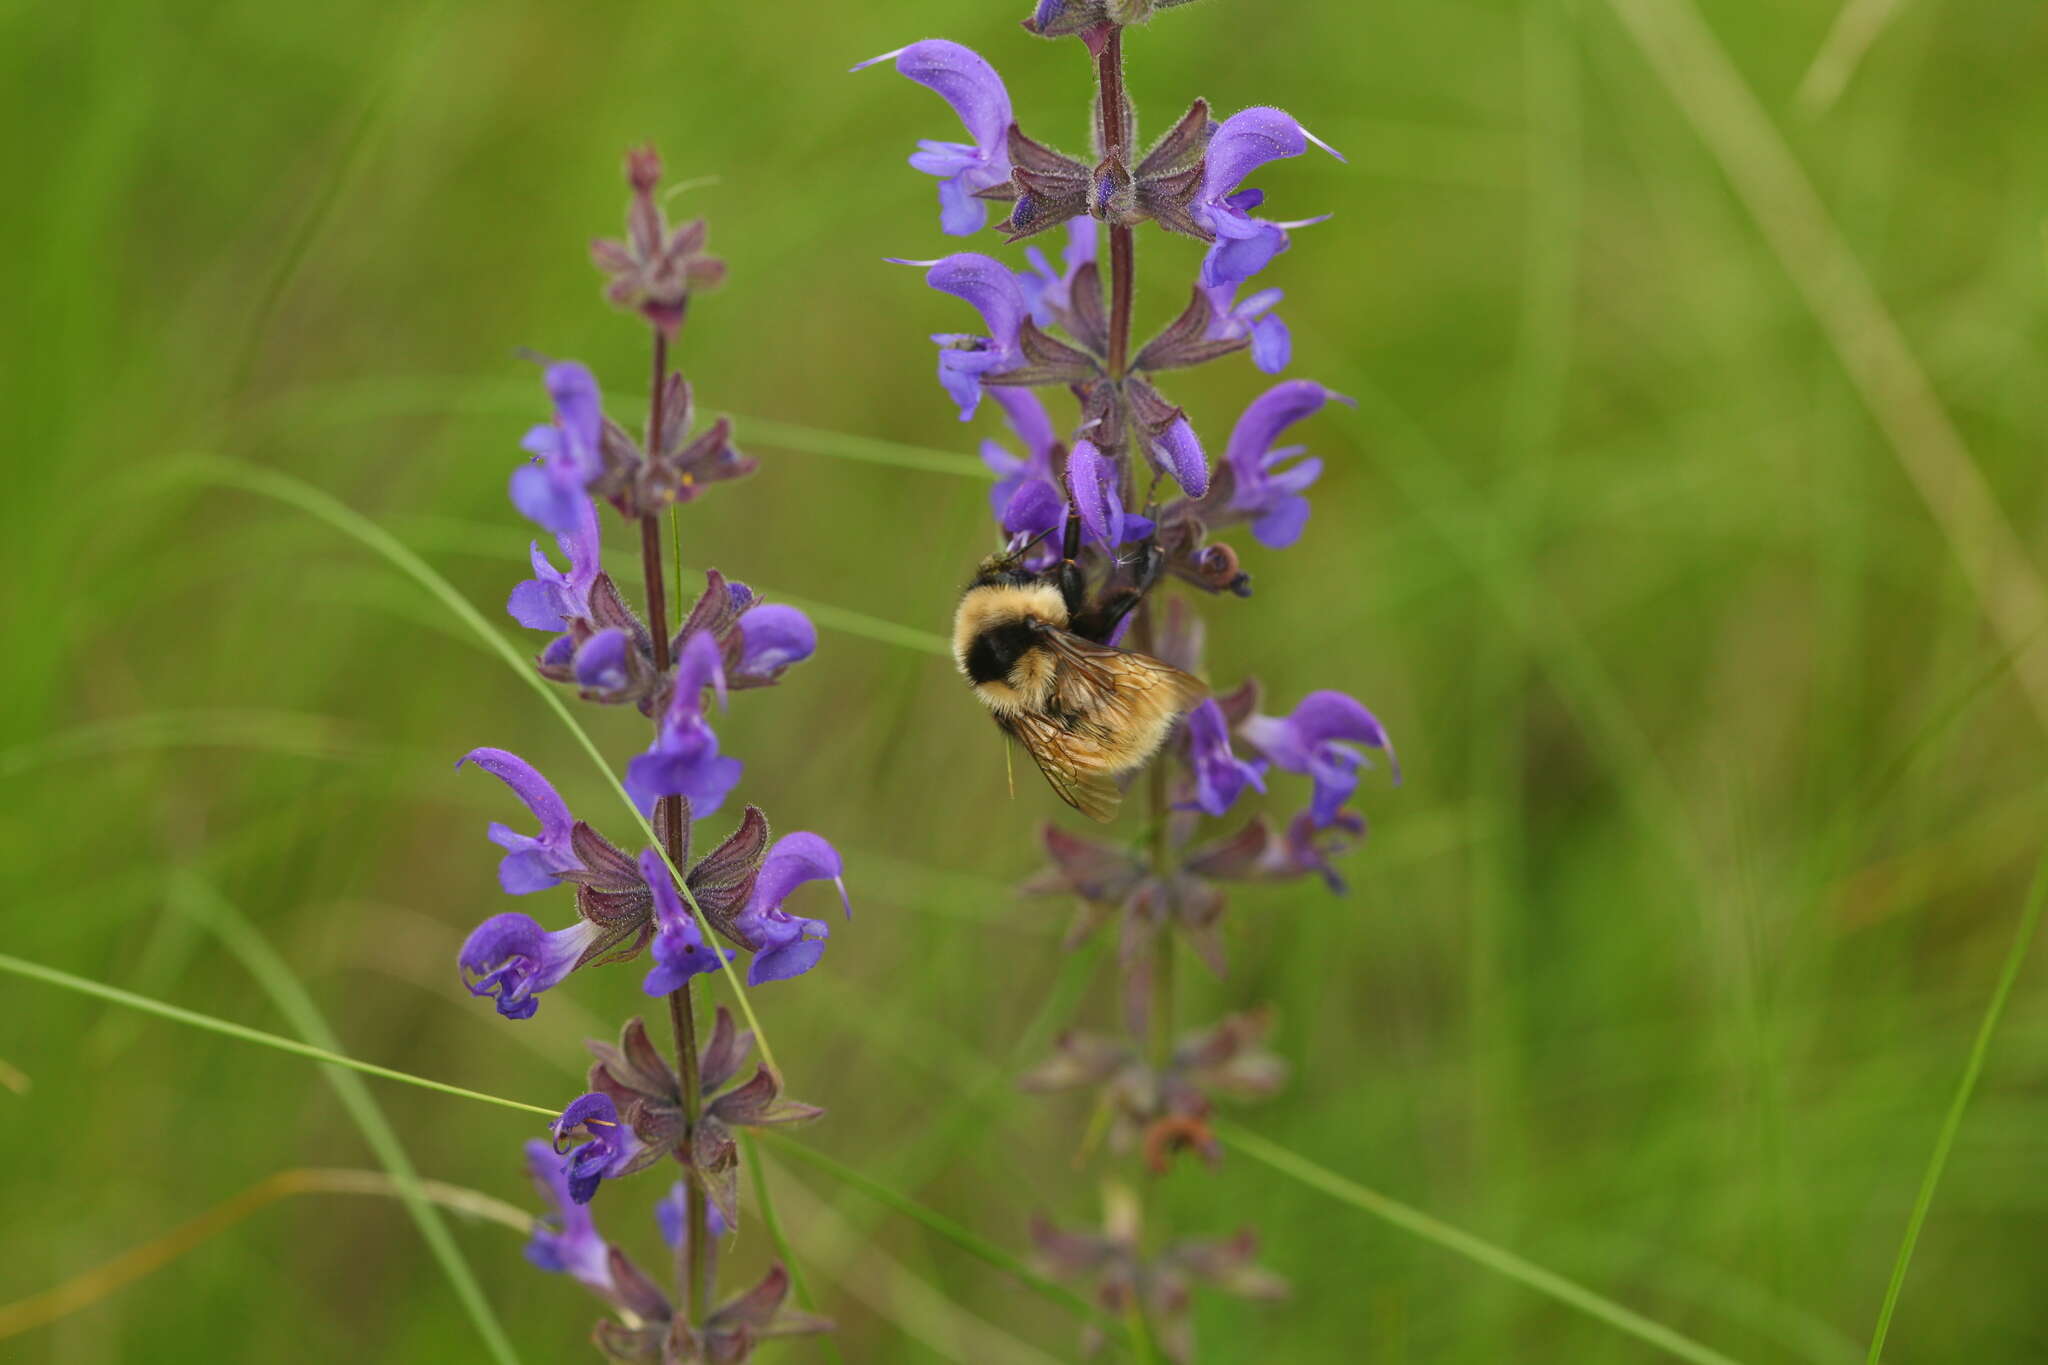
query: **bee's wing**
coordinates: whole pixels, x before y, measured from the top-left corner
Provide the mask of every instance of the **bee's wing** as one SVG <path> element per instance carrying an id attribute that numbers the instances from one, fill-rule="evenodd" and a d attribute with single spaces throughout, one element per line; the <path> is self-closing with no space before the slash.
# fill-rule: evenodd
<path id="1" fill-rule="evenodd" d="M 1114 779 L 1108 750 L 1087 735 L 1066 728 L 1049 715 L 1021 712 L 1002 717 L 1003 726 L 1023 744 L 1057 795 L 1068 804 L 1098 822 L 1112 821 L 1123 797 Z"/>
<path id="2" fill-rule="evenodd" d="M 1207 696 L 1209 690 L 1199 679 L 1149 656 L 1101 645 L 1065 631 L 1047 630 L 1042 637 L 1059 663 L 1052 693 L 1052 708 L 1114 733 L 1158 736 L 1152 732 L 1160 731 Z M 1146 744 L 1141 759 L 1154 745 Z"/>
<path id="3" fill-rule="evenodd" d="M 1139 765 L 1155 751 L 1176 718 L 1199 702 L 1208 690 L 1198 679 L 1148 656 L 1099 645 L 1067 632 L 1049 629 L 1042 637 L 1058 663 L 1047 714 L 1018 714 L 1007 718 L 1060 798 L 1097 821 L 1112 820 L 1123 796 L 1114 777 Z"/>

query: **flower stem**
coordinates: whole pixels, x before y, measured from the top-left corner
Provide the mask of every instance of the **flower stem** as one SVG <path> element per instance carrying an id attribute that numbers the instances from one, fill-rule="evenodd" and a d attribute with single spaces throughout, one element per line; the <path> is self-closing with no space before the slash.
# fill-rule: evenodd
<path id="1" fill-rule="evenodd" d="M 1130 151 L 1122 54 L 1122 28 L 1114 29 L 1098 56 L 1098 118 L 1102 155 L 1129 168 Z M 1129 226 L 1111 226 L 1110 235 L 1111 310 L 1110 317 L 1109 372 L 1112 379 L 1122 379 L 1127 372 L 1134 294 L 1134 237 Z"/>
<path id="2" fill-rule="evenodd" d="M 679 1296 L 688 1306 L 689 1321 L 694 1325 L 704 1321 L 709 1293 L 706 1273 L 711 1263 L 708 1252 L 706 1199 L 702 1184 L 693 1178 L 686 1182 L 685 1225 L 675 1253 Z M 701 1109 L 701 1087 L 693 1001 L 688 980 L 667 998 L 674 1038 L 682 1104 L 686 1122 L 683 1140 L 687 1152 Z M 662 560 L 661 528 L 658 513 L 649 509 L 641 518 L 644 591 L 657 671 L 666 672 L 671 665 L 670 632 Z M 662 448 L 663 396 L 667 371 L 667 337 L 658 326 L 653 333 L 652 391 L 646 445 L 651 456 Z M 680 872 L 683 859 L 683 807 L 679 796 L 661 797 L 657 826 L 663 830 L 668 862 Z"/>

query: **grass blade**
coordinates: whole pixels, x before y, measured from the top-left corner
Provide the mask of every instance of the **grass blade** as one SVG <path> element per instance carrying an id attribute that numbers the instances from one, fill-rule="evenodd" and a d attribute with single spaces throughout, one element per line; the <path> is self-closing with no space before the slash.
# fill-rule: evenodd
<path id="1" fill-rule="evenodd" d="M 2039 863 L 2014 939 L 1976 1035 L 1962 1077 L 1938 1135 L 1911 1212 L 1873 1334 L 1867 1359 L 1870 1365 L 1878 1365 L 1916 1243 L 1927 1216 L 1937 1186 L 1982 1069 L 1991 1040 L 2026 955 L 2039 926 L 2044 900 L 2048 898 L 2048 855 Z"/>
<path id="2" fill-rule="evenodd" d="M 360 1077 L 347 1069 L 329 1067 L 327 1078 L 369 1147 L 396 1184 L 400 1199 L 471 1319 L 487 1353 L 502 1365 L 518 1365 L 519 1356 L 438 1208 L 425 1195 L 419 1175 L 396 1132 Z M 249 972 L 288 1021 L 308 1042 L 338 1052 L 340 1042 L 302 982 L 240 911 L 190 873 L 174 875 L 170 896 L 174 907 L 204 925 Z"/>
<path id="3" fill-rule="evenodd" d="M 10 955 L 0 954 L 0 971 L 94 997 L 186 1025 L 365 1074 L 467 1099 L 555 1119 L 561 1109 L 534 1105 L 428 1079 L 358 1060 L 334 1051 L 186 1009 Z"/>
<path id="4" fill-rule="evenodd" d="M 787 1269 L 798 1306 L 808 1311 L 817 1312 L 817 1303 L 781 1224 L 766 1177 L 766 1171 L 752 1136 L 742 1130 L 739 1138 L 751 1176 L 756 1203 L 778 1259 Z M 820 1340 L 835 1359 L 844 1360 L 834 1334 L 828 1332 Z"/>
<path id="5" fill-rule="evenodd" d="M 1520 1283 L 1694 1365 L 1737 1365 L 1732 1359 L 1568 1279 L 1412 1207 L 1367 1189 L 1229 1121 L 1212 1120 L 1212 1127 L 1225 1142 L 1251 1158 L 1347 1204 Z"/>
<path id="6" fill-rule="evenodd" d="M 402 1198 L 399 1182 L 386 1173 L 347 1169 L 297 1168 L 279 1171 L 157 1237 L 39 1293 L 0 1306 L 0 1339 L 20 1334 L 73 1313 L 164 1267 L 180 1256 L 264 1208 L 295 1196 L 311 1194 L 355 1194 Z M 533 1223 L 530 1213 L 478 1191 L 433 1180 L 417 1181 L 418 1193 L 433 1204 L 526 1233 Z"/>

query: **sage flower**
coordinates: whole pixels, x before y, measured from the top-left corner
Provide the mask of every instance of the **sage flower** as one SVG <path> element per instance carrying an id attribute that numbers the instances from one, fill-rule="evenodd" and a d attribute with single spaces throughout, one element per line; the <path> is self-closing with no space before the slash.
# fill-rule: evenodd
<path id="1" fill-rule="evenodd" d="M 535 1139 L 524 1145 L 529 1175 L 550 1212 L 537 1218 L 524 1253 L 530 1262 L 543 1271 L 567 1274 L 601 1294 L 609 1295 L 613 1289 L 608 1242 L 597 1232 L 587 1204 L 574 1200 L 560 1158 L 548 1143 Z"/>
<path id="2" fill-rule="evenodd" d="M 559 533 L 576 533 L 589 500 L 586 489 L 603 471 L 601 448 L 603 420 L 599 390 L 591 371 L 577 362 L 561 362 L 546 367 L 543 380 L 554 407 L 554 422 L 533 427 L 521 443 L 533 459 L 513 472 L 509 489 L 512 502 L 521 513 L 544 528 Z"/>
<path id="3" fill-rule="evenodd" d="M 724 696 L 725 676 L 718 642 L 708 630 L 690 635 L 676 664 L 671 696 L 652 746 L 629 763 L 625 782 L 628 792 L 643 813 L 650 812 L 660 796 L 679 795 L 687 799 L 696 818 L 713 815 L 738 781 L 743 766 L 739 760 L 720 754 L 718 740 L 704 715 L 702 694 L 708 685 Z"/>
<path id="4" fill-rule="evenodd" d="M 1358 785 L 1358 770 L 1365 763 L 1358 746 L 1382 750 L 1393 758 L 1390 741 L 1379 721 L 1358 700 L 1338 691 L 1324 690 L 1310 693 L 1285 719 L 1255 713 L 1242 723 L 1238 731 L 1276 766 L 1287 771 L 1309 776 L 1314 784 L 1310 813 L 1316 827 L 1331 826 Z M 1392 768 L 1396 782 L 1400 779 L 1397 762 Z"/>
<path id="5" fill-rule="evenodd" d="M 933 90 L 952 107 L 972 140 L 969 144 L 922 139 L 908 163 L 915 169 L 940 179 L 941 230 L 952 236 L 969 236 L 986 225 L 986 206 L 975 196 L 979 191 L 1006 183 L 1012 170 L 1005 140 L 1012 122 L 1010 99 L 999 75 L 984 58 L 958 43 L 934 38 L 858 63 L 854 72 L 893 58 L 898 73 Z"/>
<path id="6" fill-rule="evenodd" d="M 524 913 L 508 912 L 493 916 L 474 929 L 458 954 L 458 963 L 472 996 L 493 998 L 501 1017 L 518 1020 L 530 1018 L 539 1009 L 536 996 L 564 980 L 602 939 L 601 927 L 584 919 L 569 928 L 550 932 Z"/>
<path id="7" fill-rule="evenodd" d="M 982 376 L 1012 370 L 1023 362 L 1019 331 L 1031 312 L 1017 276 L 998 260 L 976 253 L 959 253 L 928 263 L 927 285 L 965 300 L 982 314 L 989 335 L 937 334 L 932 338 L 940 346 L 938 375 L 941 385 L 959 407 L 962 421 L 970 420 L 982 397 Z"/>
<path id="8" fill-rule="evenodd" d="M 577 1098 L 552 1124 L 557 1154 L 568 1136 L 580 1131 L 586 1139 L 569 1150 L 561 1168 L 566 1187 L 574 1204 L 588 1205 L 603 1180 L 620 1176 L 642 1167 L 643 1146 L 630 1127 L 622 1121 L 615 1101 L 607 1094 L 593 1092 Z"/>
<path id="9" fill-rule="evenodd" d="M 1202 266 L 1202 284 L 1208 286 L 1240 283 L 1259 273 L 1288 243 L 1287 231 L 1321 219 L 1277 223 L 1253 217 L 1250 211 L 1263 205 L 1263 191 L 1239 188 L 1246 177 L 1272 160 L 1299 156 L 1313 143 L 1341 161 L 1343 157 L 1280 109 L 1259 106 L 1236 113 L 1216 126 L 1208 144 L 1202 186 L 1189 210 L 1197 223 L 1217 237 Z"/>
<path id="10" fill-rule="evenodd" d="M 998 478 L 991 492 L 991 506 L 1002 529 L 1011 536 L 1033 536 L 1056 529 L 1064 517 L 1066 501 L 1054 463 L 1062 450 L 1044 406 L 1035 393 L 1026 388 L 996 387 L 988 391 L 1002 409 L 1008 423 L 1028 452 L 1020 459 L 995 440 L 984 441 L 980 458 Z"/>
<path id="11" fill-rule="evenodd" d="M 718 970 L 722 960 L 729 960 L 734 954 L 728 950 L 717 950 L 707 943 L 695 917 L 677 894 L 674 880 L 659 854 L 651 849 L 642 852 L 638 861 L 640 875 L 651 892 L 657 929 L 651 944 L 655 964 L 646 977 L 642 988 L 649 996 L 663 997 L 681 988 L 693 976 Z"/>
<path id="12" fill-rule="evenodd" d="M 1271 310 L 1285 295 L 1277 288 L 1261 290 L 1240 301 L 1235 298 L 1240 285 L 1236 281 L 1201 287 L 1211 311 L 1211 320 L 1205 334 L 1206 339 L 1223 341 L 1249 338 L 1251 355 L 1256 368 L 1270 374 L 1284 372 L 1291 359 L 1291 334 L 1285 322 Z"/>
<path id="13" fill-rule="evenodd" d="M 1288 426 L 1320 410 L 1329 399 L 1348 401 L 1312 380 L 1287 380 L 1253 399 L 1233 429 L 1224 456 L 1233 476 L 1229 510 L 1251 521 L 1252 536 L 1267 548 L 1285 548 L 1297 542 L 1309 519 L 1310 505 L 1303 492 L 1319 478 L 1324 462 L 1315 456 L 1288 463 L 1304 453 L 1302 446 L 1275 448 L 1274 443 Z"/>
<path id="14" fill-rule="evenodd" d="M 539 835 L 524 835 L 497 821 L 488 828 L 488 839 L 507 851 L 499 866 L 499 881 L 505 892 L 517 895 L 539 891 L 559 884 L 565 874 L 580 871 L 583 865 L 571 845 L 575 820 L 555 789 L 528 762 L 505 750 L 485 747 L 470 751 L 457 761 L 457 769 L 470 762 L 503 781 L 542 823 Z"/>
<path id="15" fill-rule="evenodd" d="M 831 926 L 823 921 L 792 916 L 781 908 L 786 899 L 804 882 L 829 879 L 837 886 L 846 915 L 851 913 L 840 856 L 827 840 L 811 832 L 797 832 L 776 840 L 763 862 L 746 906 L 735 919 L 735 928 L 757 949 L 748 972 L 749 985 L 794 977 L 807 971 L 821 959 Z"/>

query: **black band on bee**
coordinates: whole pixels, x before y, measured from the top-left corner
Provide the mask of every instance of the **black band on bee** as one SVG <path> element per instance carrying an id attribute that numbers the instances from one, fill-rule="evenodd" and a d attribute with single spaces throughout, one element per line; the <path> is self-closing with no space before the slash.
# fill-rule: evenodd
<path id="1" fill-rule="evenodd" d="M 1007 680 L 1015 662 L 1036 645 L 1038 631 L 1030 622 L 1019 620 L 985 629 L 974 638 L 965 651 L 964 668 L 973 683 L 982 684 Z"/>

